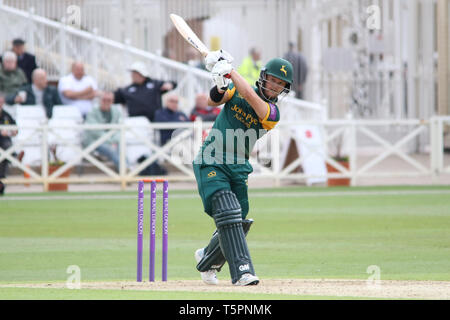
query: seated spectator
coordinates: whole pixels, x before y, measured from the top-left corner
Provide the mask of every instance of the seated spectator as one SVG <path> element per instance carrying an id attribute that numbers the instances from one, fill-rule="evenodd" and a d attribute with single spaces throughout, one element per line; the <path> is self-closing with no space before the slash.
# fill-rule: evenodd
<path id="1" fill-rule="evenodd" d="M 33 71 L 37 68 L 36 60 L 35 56 L 25 51 L 25 41 L 19 38 L 13 40 L 12 45 L 12 51 L 17 55 L 18 61 L 17 63 L 19 68 L 23 70 L 26 76 L 28 84 L 32 82 L 32 75 Z"/>
<path id="2" fill-rule="evenodd" d="M 0 69 L 0 91 L 7 95 L 12 94 L 18 90 L 19 88 L 27 83 L 26 77 L 24 73 L 21 69 L 17 67 L 17 57 L 15 53 L 10 51 L 6 51 L 2 57 L 2 66 Z"/>
<path id="3" fill-rule="evenodd" d="M 93 100 L 96 96 L 97 84 L 95 80 L 90 76 L 85 74 L 83 62 L 74 62 L 72 65 L 70 74 L 61 78 L 58 85 L 58 90 L 63 104 L 67 105 L 76 106 L 80 111 L 83 117 L 86 118 L 87 113 L 90 111 L 93 105 Z"/>
<path id="4" fill-rule="evenodd" d="M 115 97 L 114 102 L 117 103 L 125 104 L 127 108 L 129 117 L 140 116 L 145 116 L 152 122 L 154 121 L 155 111 L 162 108 L 161 95 L 176 88 L 177 82 L 156 80 L 151 78 L 145 64 L 141 62 L 134 62 L 130 69 L 132 80 L 132 84 L 124 88 L 120 88 L 114 93 Z"/>
<path id="5" fill-rule="evenodd" d="M 61 105 L 62 103 L 56 87 L 48 85 L 47 78 L 47 74 L 45 70 L 37 68 L 33 71 L 32 78 L 32 84 L 28 84 L 22 87 L 15 93 L 7 97 L 6 102 L 10 105 L 16 104 L 29 105 L 39 105 L 44 107 L 47 117 L 47 118 L 51 118 L 54 105 Z"/>
<path id="6" fill-rule="evenodd" d="M 120 124 L 122 117 L 120 107 L 114 104 L 113 106 L 114 96 L 112 92 L 103 92 L 101 96 L 99 105 L 94 106 L 87 115 L 85 123 L 88 124 Z M 119 150 L 120 136 L 118 131 L 111 138 L 97 148 L 96 151 L 100 154 L 113 162 L 116 170 L 119 171 Z M 83 143 L 85 148 L 110 130 L 104 130 L 85 130 L 84 134 Z"/>
<path id="7" fill-rule="evenodd" d="M 166 107 L 162 109 L 157 110 L 155 114 L 155 122 L 184 122 L 189 121 L 187 116 L 182 112 L 178 110 L 178 106 L 179 100 L 178 96 L 174 93 L 169 93 L 165 98 L 166 103 Z M 176 129 L 165 129 L 160 131 L 160 144 L 163 145 L 167 143 L 171 138 L 172 134 Z"/>
<path id="8" fill-rule="evenodd" d="M 17 130 L 10 130 L 0 129 L 0 149 L 6 150 L 10 148 L 12 144 L 11 137 L 17 135 Z M 14 125 L 16 124 L 14 120 L 9 113 L 3 110 L 3 106 L 5 102 L 5 98 L 3 93 L 0 93 L 0 125 Z M 8 167 L 9 161 L 6 159 L 0 162 L 0 179 L 5 179 Z M 0 180 L 0 195 L 4 195 L 5 186 Z M 22 153 L 21 157 L 23 157 L 23 151 Z"/>
<path id="9" fill-rule="evenodd" d="M 216 107 L 208 106 L 208 95 L 204 94 L 205 93 L 201 93 L 196 96 L 195 105 L 195 106 L 190 115 L 190 119 L 191 121 L 195 121 L 197 117 L 201 118 L 204 121 L 215 121 L 221 110 L 220 108 Z"/>

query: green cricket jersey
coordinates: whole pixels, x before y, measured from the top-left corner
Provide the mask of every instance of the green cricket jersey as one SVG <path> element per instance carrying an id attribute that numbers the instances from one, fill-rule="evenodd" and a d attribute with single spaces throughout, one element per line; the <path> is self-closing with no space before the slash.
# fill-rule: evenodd
<path id="1" fill-rule="evenodd" d="M 275 127 L 280 118 L 279 109 L 275 104 L 267 103 L 267 113 L 264 119 L 260 119 L 248 102 L 241 96 L 232 83 L 228 87 L 228 92 L 232 97 L 224 106 L 217 118 L 195 161 L 199 164 L 241 164 L 245 166 L 248 172 L 252 172 L 252 168 L 248 161 L 251 152 L 257 140 L 270 130 Z M 255 92 L 259 95 L 258 89 L 254 88 Z"/>

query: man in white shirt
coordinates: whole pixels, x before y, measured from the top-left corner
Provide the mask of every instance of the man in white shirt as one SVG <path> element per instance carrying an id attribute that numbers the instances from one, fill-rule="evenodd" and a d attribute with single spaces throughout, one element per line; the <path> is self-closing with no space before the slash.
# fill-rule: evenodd
<path id="1" fill-rule="evenodd" d="M 58 90 L 60 94 L 62 102 L 67 105 L 76 106 L 80 111 L 84 119 L 93 106 L 93 100 L 97 94 L 97 83 L 91 76 L 85 75 L 84 66 L 81 62 L 73 62 L 71 70 L 71 74 L 61 78 L 58 85 Z"/>

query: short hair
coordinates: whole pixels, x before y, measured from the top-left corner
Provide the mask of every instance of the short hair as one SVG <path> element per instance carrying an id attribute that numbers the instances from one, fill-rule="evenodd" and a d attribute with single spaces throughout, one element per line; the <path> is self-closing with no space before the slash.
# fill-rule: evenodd
<path id="1" fill-rule="evenodd" d="M 72 68 L 76 65 L 81 65 L 84 69 L 84 63 L 80 60 L 74 60 L 71 65 L 71 69 Z"/>
<path id="2" fill-rule="evenodd" d="M 175 97 L 179 99 L 180 98 L 179 95 L 175 92 L 173 91 L 171 91 L 167 93 L 162 97 L 163 103 L 165 105 L 166 105 L 168 101 L 171 97 Z"/>
<path id="3" fill-rule="evenodd" d="M 17 38 L 13 40 L 12 43 L 13 46 L 17 46 L 24 45 L 25 43 L 25 41 L 24 40 L 20 38 Z"/>
<path id="4" fill-rule="evenodd" d="M 2 57 L 3 61 L 8 60 L 13 60 L 17 61 L 17 56 L 14 52 L 10 51 L 7 51 L 3 53 Z"/>
<path id="5" fill-rule="evenodd" d="M 45 72 L 43 73 L 47 74 L 45 70 L 41 68 L 37 68 L 33 70 L 32 73 L 32 79 L 34 79 L 37 73 L 41 72 Z"/>
<path id="6" fill-rule="evenodd" d="M 114 101 L 114 92 L 110 91 L 104 91 L 100 93 L 99 98 L 102 99 L 106 96 L 112 96 L 112 97 Z"/>
<path id="7" fill-rule="evenodd" d="M 251 47 L 249 51 L 250 54 L 261 53 L 261 49 L 260 51 L 259 47 Z"/>

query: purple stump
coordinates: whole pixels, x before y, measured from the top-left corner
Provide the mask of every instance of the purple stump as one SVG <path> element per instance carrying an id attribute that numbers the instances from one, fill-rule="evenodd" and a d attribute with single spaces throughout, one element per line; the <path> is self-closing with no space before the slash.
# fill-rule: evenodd
<path id="1" fill-rule="evenodd" d="M 144 194 L 144 182 L 139 180 L 138 185 L 138 214 L 137 223 L 137 282 L 142 282 L 142 275 L 143 255 L 143 222 L 144 214 L 143 210 Z"/>
<path id="2" fill-rule="evenodd" d="M 155 279 L 155 253 L 156 221 L 156 181 L 151 181 L 151 192 L 150 215 L 150 236 L 149 257 L 150 255 L 149 262 L 149 280 L 154 283 Z"/>
<path id="3" fill-rule="evenodd" d="M 162 281 L 167 281 L 168 254 L 168 181 L 164 181 L 163 186 L 163 225 L 162 234 L 163 232 L 162 241 Z"/>

